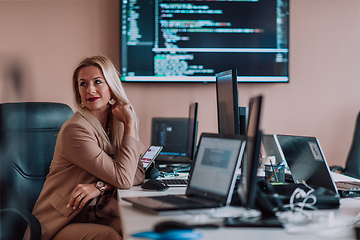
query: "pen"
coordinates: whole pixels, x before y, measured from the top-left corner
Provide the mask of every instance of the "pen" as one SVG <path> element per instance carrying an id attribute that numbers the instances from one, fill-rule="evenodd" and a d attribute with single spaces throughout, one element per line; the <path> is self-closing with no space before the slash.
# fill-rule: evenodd
<path id="1" fill-rule="evenodd" d="M 278 182 L 278 178 L 276 174 L 276 173 L 278 169 L 275 170 L 274 168 L 274 164 L 273 166 L 272 162 L 270 158 L 270 163 L 273 173 L 271 177 L 274 176 L 275 176 L 276 182 Z"/>
<path id="2" fill-rule="evenodd" d="M 283 161 L 279 164 L 278 165 L 277 169 L 278 167 L 279 169 L 283 166 L 281 165 L 286 161 L 282 160 Z"/>
<path id="3" fill-rule="evenodd" d="M 273 172 L 269 178 L 268 178 L 267 182 L 271 181 L 270 180 L 274 175 L 274 174 Z M 279 169 L 281 168 L 277 168 L 275 171 L 275 174 Z"/>

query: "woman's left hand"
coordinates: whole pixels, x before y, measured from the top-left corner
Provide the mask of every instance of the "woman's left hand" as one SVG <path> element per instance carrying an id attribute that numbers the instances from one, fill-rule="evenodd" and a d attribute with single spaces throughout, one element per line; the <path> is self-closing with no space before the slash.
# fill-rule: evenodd
<path id="1" fill-rule="evenodd" d="M 94 184 L 78 184 L 71 196 L 68 206 L 73 208 L 73 210 L 84 207 L 87 202 L 92 199 L 100 195 L 100 191 L 96 188 Z"/>
<path id="2" fill-rule="evenodd" d="M 128 102 L 127 104 L 119 105 L 115 106 L 112 110 L 112 112 L 114 116 L 117 120 L 122 122 L 124 125 L 124 134 L 127 135 L 135 136 L 135 127 L 136 119 L 132 109 L 132 107 Z"/>

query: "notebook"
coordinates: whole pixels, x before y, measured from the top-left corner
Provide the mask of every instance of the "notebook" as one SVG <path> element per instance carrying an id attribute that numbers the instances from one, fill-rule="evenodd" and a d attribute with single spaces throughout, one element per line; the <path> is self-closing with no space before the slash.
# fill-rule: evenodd
<path id="1" fill-rule="evenodd" d="M 281 148 L 282 153 L 284 156 L 288 165 L 295 183 L 298 183 L 304 181 L 308 184 L 328 189 L 341 196 L 342 197 L 355 197 L 360 196 L 360 182 L 334 182 L 331 176 L 329 168 L 319 142 L 317 138 L 304 136 L 282 135 L 276 135 L 277 140 Z"/>
<path id="2" fill-rule="evenodd" d="M 241 159 L 244 153 L 245 139 L 244 135 L 225 135 L 209 133 L 202 133 L 200 137 L 198 148 L 193 163 L 189 177 L 188 184 L 185 195 L 171 195 L 147 197 L 125 197 L 121 199 L 132 203 L 133 207 L 138 208 L 153 213 L 160 214 L 165 212 L 183 210 L 221 207 L 230 203 L 236 180 L 236 171 L 239 167 Z"/>

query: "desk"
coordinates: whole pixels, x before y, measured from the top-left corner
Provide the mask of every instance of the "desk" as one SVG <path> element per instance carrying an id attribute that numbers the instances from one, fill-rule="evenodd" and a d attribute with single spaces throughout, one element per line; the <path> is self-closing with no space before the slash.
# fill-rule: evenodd
<path id="1" fill-rule="evenodd" d="M 227 228 L 223 227 L 216 229 L 196 229 L 197 232 L 200 232 L 205 240 L 250 239 L 268 240 L 291 239 L 301 240 L 308 239 L 356 239 L 355 232 L 352 228 L 343 228 L 340 230 L 336 228 L 340 223 L 344 223 L 352 220 L 360 211 L 360 198 L 349 198 L 340 200 L 340 209 L 333 210 L 334 216 L 334 226 L 329 226 L 328 216 L 331 216 L 332 210 L 325 210 L 311 211 L 315 218 L 323 218 L 320 229 L 318 224 L 312 224 L 317 226 L 316 231 L 309 226 L 301 228 L 300 233 L 294 228 L 287 227 L 286 229 L 254 228 Z M 133 208 L 131 204 L 120 199 L 122 197 L 147 196 L 174 194 L 185 194 L 185 188 L 173 187 L 164 192 L 155 192 L 143 191 L 138 187 L 134 187 L 128 190 L 118 190 L 119 204 L 123 227 L 124 235 L 124 240 L 130 240 L 141 239 L 132 237 L 132 234 L 144 231 L 152 231 L 154 224 L 161 221 L 168 220 L 175 220 L 195 223 L 203 220 L 206 218 L 204 214 L 198 214 L 194 215 L 186 214 L 181 215 L 161 216 L 152 214 Z M 333 179 L 337 181 L 344 180 L 355 180 L 352 178 L 334 173 L 332 173 Z"/>

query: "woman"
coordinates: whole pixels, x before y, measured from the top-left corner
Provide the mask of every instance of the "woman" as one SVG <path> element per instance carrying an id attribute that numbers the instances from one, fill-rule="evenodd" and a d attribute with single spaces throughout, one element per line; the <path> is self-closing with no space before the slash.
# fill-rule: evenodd
<path id="1" fill-rule="evenodd" d="M 145 149 L 138 139 L 138 121 L 134 110 L 128 101 L 116 70 L 110 60 L 103 56 L 94 56 L 81 61 L 73 73 L 73 89 L 75 105 L 78 111 L 62 126 L 57 139 L 54 155 L 47 178 L 39 197 L 33 209 L 33 213 L 38 219 L 42 227 L 42 240 L 55 239 L 121 239 L 121 227 L 116 196 L 116 188 L 126 189 L 143 182 L 144 178 L 144 172 L 140 159 L 140 155 Z M 27 231 L 25 238 L 29 236 Z"/>

